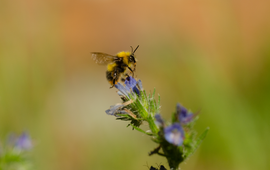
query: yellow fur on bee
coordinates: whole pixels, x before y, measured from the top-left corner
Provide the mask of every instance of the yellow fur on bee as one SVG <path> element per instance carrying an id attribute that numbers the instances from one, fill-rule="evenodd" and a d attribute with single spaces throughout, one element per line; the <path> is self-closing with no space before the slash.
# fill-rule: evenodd
<path id="1" fill-rule="evenodd" d="M 128 57 L 132 54 L 129 52 L 122 51 L 124 52 L 120 52 L 116 55 L 119 57 L 122 57 L 123 58 L 123 62 L 126 64 L 128 64 Z"/>
<path id="2" fill-rule="evenodd" d="M 116 63 L 111 63 L 107 65 L 107 71 L 113 71 L 113 70 L 116 65 Z"/>

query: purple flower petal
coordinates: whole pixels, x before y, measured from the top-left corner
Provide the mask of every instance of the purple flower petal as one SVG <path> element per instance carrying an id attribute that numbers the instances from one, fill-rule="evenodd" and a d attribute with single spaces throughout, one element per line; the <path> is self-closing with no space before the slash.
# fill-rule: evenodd
<path id="1" fill-rule="evenodd" d="M 109 107 L 111 108 L 105 111 L 108 115 L 112 115 L 116 116 L 116 112 L 117 114 L 121 108 L 125 106 L 126 105 L 122 104 L 119 103 L 117 104 Z"/>
<path id="2" fill-rule="evenodd" d="M 132 77 L 130 76 L 126 78 L 125 83 L 126 86 L 125 87 L 127 91 L 130 91 L 130 89 L 133 89 L 131 90 L 139 95 L 140 95 L 140 92 L 138 88 L 136 87 L 137 83 L 137 81 Z"/>
<path id="3" fill-rule="evenodd" d="M 25 132 L 21 134 L 17 139 L 15 143 L 15 147 L 18 149 L 23 150 L 28 150 L 32 148 L 32 142 L 29 135 Z"/>
<path id="4" fill-rule="evenodd" d="M 194 117 L 193 113 L 188 113 L 187 109 L 178 103 L 176 109 L 179 122 L 183 124 L 186 124 L 192 121 Z"/>
<path id="5" fill-rule="evenodd" d="M 186 117 L 179 118 L 181 119 L 181 123 L 186 124 L 192 121 L 194 117 L 193 113 L 188 114 Z"/>
<path id="6" fill-rule="evenodd" d="M 114 85 L 116 86 L 115 87 L 119 90 L 120 93 L 117 94 L 121 95 L 122 95 L 122 94 L 129 98 L 129 95 L 128 94 L 130 93 L 129 90 L 126 89 L 122 84 L 118 83 Z"/>
<path id="7" fill-rule="evenodd" d="M 159 126 L 164 126 L 164 122 L 160 114 L 155 114 L 155 123 Z"/>
<path id="8" fill-rule="evenodd" d="M 164 129 L 164 134 L 165 138 L 168 142 L 177 146 L 181 146 L 183 142 L 184 138 L 184 132 L 180 124 L 178 123 L 174 123 L 174 124 L 165 128 Z"/>
<path id="9" fill-rule="evenodd" d="M 138 86 L 141 91 L 143 91 L 143 88 L 141 80 L 138 80 L 137 83 Z"/>

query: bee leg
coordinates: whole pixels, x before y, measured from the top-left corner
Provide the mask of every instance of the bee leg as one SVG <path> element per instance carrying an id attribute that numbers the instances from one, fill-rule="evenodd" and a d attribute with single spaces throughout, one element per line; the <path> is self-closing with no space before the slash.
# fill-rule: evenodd
<path id="1" fill-rule="evenodd" d="M 115 79 L 113 79 L 113 85 L 109 88 L 113 88 L 115 85 Z"/>
<path id="2" fill-rule="evenodd" d="M 125 82 L 126 78 L 130 76 L 126 73 L 124 74 L 122 74 L 121 77 L 121 81 L 124 82 Z"/>
<path id="3" fill-rule="evenodd" d="M 132 73 L 132 77 L 134 77 L 134 72 L 133 71 L 129 66 L 128 68 Z"/>

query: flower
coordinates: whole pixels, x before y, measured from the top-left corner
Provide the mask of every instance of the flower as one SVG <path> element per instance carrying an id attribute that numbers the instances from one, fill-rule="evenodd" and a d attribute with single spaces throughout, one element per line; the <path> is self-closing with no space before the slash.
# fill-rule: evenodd
<path id="1" fill-rule="evenodd" d="M 176 113 L 178 117 L 179 122 L 183 124 L 187 124 L 187 123 L 191 122 L 194 117 L 194 114 L 193 113 L 189 113 L 187 109 L 178 103 L 176 109 Z"/>
<path id="2" fill-rule="evenodd" d="M 119 116 L 116 114 L 127 114 L 128 111 L 123 110 L 123 107 L 130 105 L 132 102 L 133 104 L 133 100 L 130 100 L 124 103 L 118 103 L 112 106 L 109 107 L 111 108 L 105 111 L 108 115 L 113 115 L 117 117 Z"/>
<path id="3" fill-rule="evenodd" d="M 115 87 L 119 90 L 118 93 L 119 96 L 125 96 L 129 98 L 130 99 L 129 95 L 127 95 L 131 92 L 125 88 L 121 83 L 117 83 L 116 85 L 115 83 Z"/>
<path id="4" fill-rule="evenodd" d="M 133 77 L 129 76 L 128 76 L 125 81 L 125 86 L 126 84 L 125 88 L 129 91 L 130 91 L 130 89 L 134 92 L 138 94 L 139 96 L 140 94 L 140 92 L 138 88 L 137 87 L 137 82 Z"/>
<path id="5" fill-rule="evenodd" d="M 161 127 L 164 126 L 164 122 L 160 114 L 155 114 L 155 123 L 159 126 Z"/>
<path id="6" fill-rule="evenodd" d="M 129 76 L 125 79 L 125 86 L 124 86 L 120 83 L 115 84 L 115 87 L 119 90 L 118 93 L 121 96 L 125 96 L 130 99 L 129 95 L 131 92 L 135 92 L 136 94 L 140 95 L 140 90 L 143 90 L 142 84 L 140 80 L 136 81 L 133 77 Z"/>
<path id="7" fill-rule="evenodd" d="M 24 132 L 18 137 L 14 138 L 14 147 L 19 150 L 29 150 L 31 149 L 33 145 L 32 144 L 32 140 L 30 138 L 29 134 L 25 132 Z"/>
<path id="8" fill-rule="evenodd" d="M 179 123 L 175 123 L 171 125 L 164 128 L 164 136 L 167 141 L 172 144 L 179 146 L 181 146 L 183 142 L 184 138 L 184 132 L 180 124 Z"/>
<path id="9" fill-rule="evenodd" d="M 143 91 L 143 88 L 141 80 L 138 80 L 137 82 L 138 88 L 139 86 L 140 91 Z"/>
<path id="10" fill-rule="evenodd" d="M 118 103 L 112 106 L 109 107 L 111 108 L 105 111 L 108 115 L 112 115 L 117 116 L 116 114 L 120 112 L 119 111 L 123 108 L 122 107 L 126 106 L 124 104 Z"/>

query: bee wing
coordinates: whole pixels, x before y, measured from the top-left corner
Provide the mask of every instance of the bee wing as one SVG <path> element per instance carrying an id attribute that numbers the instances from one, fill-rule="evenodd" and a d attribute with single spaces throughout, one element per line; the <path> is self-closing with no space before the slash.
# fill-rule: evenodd
<path id="1" fill-rule="evenodd" d="M 92 59 L 98 64 L 102 64 L 100 65 L 104 64 L 108 64 L 114 62 L 117 58 L 118 57 L 114 56 L 104 53 L 97 52 L 93 52 L 92 55 Z"/>

